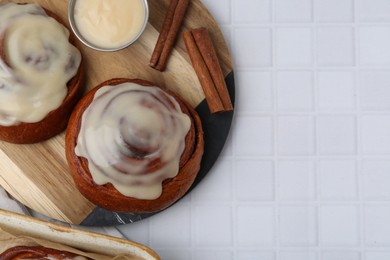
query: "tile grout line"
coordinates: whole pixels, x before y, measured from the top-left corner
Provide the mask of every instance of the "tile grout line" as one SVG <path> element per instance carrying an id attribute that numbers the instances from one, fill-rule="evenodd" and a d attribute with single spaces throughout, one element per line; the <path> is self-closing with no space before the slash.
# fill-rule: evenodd
<path id="1" fill-rule="evenodd" d="M 352 116 L 356 117 L 356 108 L 355 111 L 342 111 L 338 112 L 328 111 L 316 112 L 318 113 L 312 112 L 303 112 L 298 111 L 290 112 L 286 112 L 282 111 L 278 112 L 279 117 L 280 116 L 316 116 L 317 114 L 323 116 L 332 116 L 339 117 Z M 252 117 L 256 116 L 263 117 L 269 117 L 274 115 L 274 112 L 270 111 L 262 111 L 248 112 L 244 111 L 246 112 L 238 112 L 235 114 L 241 117 Z M 369 111 L 363 112 L 359 112 L 361 115 L 366 116 L 385 116 L 389 115 L 389 112 L 379 111 Z M 379 155 L 384 153 L 376 153 L 372 152 L 371 155 Z M 355 79 L 357 76 L 355 72 L 353 73 Z M 340 156 L 337 154 L 333 155 L 336 156 Z M 389 154 L 390 154 L 390 152 L 385 152 Z M 366 154 L 369 155 L 371 154 Z"/>
<path id="2" fill-rule="evenodd" d="M 319 189 L 319 161 L 320 147 L 319 124 L 319 99 L 318 74 L 318 39 L 317 30 L 318 26 L 317 15 L 317 1 L 312 0 L 312 4 L 313 24 L 314 26 L 312 30 L 312 65 L 314 69 L 312 73 L 312 86 L 313 94 L 312 99 L 314 102 L 313 108 L 314 116 L 314 127 L 313 131 L 314 139 L 314 153 L 315 157 L 314 164 L 314 178 L 315 198 L 316 224 L 316 241 L 315 252 L 317 259 L 319 259 L 320 249 L 322 245 L 321 234 L 322 230 L 320 225 L 322 218 L 321 213 L 321 209 Z"/>
<path id="3" fill-rule="evenodd" d="M 250 66 L 241 66 L 236 68 L 235 71 L 262 72 L 271 72 L 275 70 L 279 72 L 297 72 L 306 71 L 308 72 L 316 70 L 312 66 L 302 65 L 291 65 L 278 66 L 278 69 L 268 66 L 256 66 L 252 65 Z M 380 72 L 390 72 L 390 65 L 385 65 L 381 66 L 377 65 L 363 65 L 358 67 L 355 65 L 350 65 L 340 66 L 342 65 L 332 66 L 318 65 L 318 71 L 349 72 L 349 71 L 358 69 L 367 71 Z M 351 26 L 353 29 L 357 25 Z"/>
<path id="4" fill-rule="evenodd" d="M 295 112 L 279 112 L 278 115 L 280 117 L 315 117 L 316 115 L 323 116 L 332 116 L 340 118 L 351 117 L 356 117 L 356 112 L 345 111 L 347 112 L 334 113 L 330 112 L 321 112 L 317 113 L 311 112 L 301 112 L 303 113 Z M 274 112 L 247 112 L 237 113 L 237 115 L 244 118 L 247 117 L 249 118 L 254 117 L 272 117 Z M 368 113 L 361 112 L 360 114 L 363 116 L 389 116 L 389 113 L 381 112 L 376 113 L 372 112 L 366 112 Z M 356 151 L 352 152 L 349 152 L 333 154 L 329 152 L 323 152 L 324 155 L 332 155 L 335 157 L 341 157 L 345 155 L 356 155 Z M 362 154 L 362 156 L 371 156 L 390 155 L 390 151 L 382 152 L 373 152 Z M 294 155 L 293 154 L 289 156 L 301 156 L 300 154 Z M 311 155 L 305 155 L 306 156 L 313 156 Z M 318 156 L 324 156 L 321 154 Z M 287 156 L 286 154 L 282 156 Z M 260 156 L 262 155 L 257 155 Z"/>
<path id="5" fill-rule="evenodd" d="M 307 22 L 280 22 L 268 23 L 264 22 L 254 23 L 237 23 L 235 27 L 240 28 L 266 28 L 273 27 L 298 28 L 303 28 L 314 23 L 309 21 Z M 321 27 L 335 28 L 340 27 L 344 27 L 353 26 L 355 25 L 355 21 L 347 22 L 341 22 L 343 21 L 335 22 L 331 22 L 317 21 L 317 25 Z M 390 27 L 390 21 L 377 22 L 363 21 L 359 21 L 359 24 L 364 25 L 362 26 L 374 27 L 378 26 L 383 27 Z M 227 25 L 222 23 L 221 23 L 222 26 Z"/>
<path id="6" fill-rule="evenodd" d="M 278 156 L 279 151 L 278 150 L 278 90 L 277 57 L 276 43 L 277 41 L 277 30 L 275 26 L 276 20 L 276 13 L 275 0 L 271 0 L 270 9 L 271 7 L 271 27 L 270 25 L 272 36 L 271 34 L 272 61 L 272 65 L 271 69 L 272 77 L 272 88 L 273 108 L 271 116 L 272 116 L 273 130 L 273 157 L 272 155 L 273 163 L 273 181 L 274 179 L 273 188 L 274 195 L 273 209 L 274 215 L 273 224 L 273 228 L 274 234 L 273 243 L 276 249 L 274 256 L 275 259 L 279 259 L 280 257 L 279 253 L 281 248 L 280 241 L 280 215 L 279 192 L 278 185 L 279 181 Z"/>
<path id="7" fill-rule="evenodd" d="M 358 17 L 358 1 L 354 0 L 353 3 L 354 24 L 354 28 L 355 46 L 354 44 L 355 52 L 355 88 L 356 98 L 355 102 L 356 110 L 356 136 L 357 140 L 356 151 L 357 149 L 356 158 L 356 168 L 358 201 L 359 201 L 358 207 L 359 239 L 359 243 L 361 255 L 361 259 L 364 260 L 366 259 L 365 252 L 365 225 L 364 212 L 363 185 L 363 176 L 361 172 L 362 166 L 362 133 L 361 129 L 362 123 L 360 85 L 361 84 L 360 79 L 361 64 L 360 49 L 361 44 L 360 41 L 360 25 Z"/>
<path id="8" fill-rule="evenodd" d="M 237 169 L 236 142 L 236 138 L 232 137 L 232 152 L 231 150 L 232 155 L 231 166 L 233 170 L 232 176 L 230 177 L 232 182 L 231 187 L 230 185 L 232 200 L 231 214 L 232 220 L 232 231 L 231 229 L 232 235 L 231 242 L 233 246 L 233 250 L 231 251 L 232 259 L 237 258 L 238 254 L 238 240 L 237 242 L 238 234 L 238 223 L 237 212 L 239 204 L 237 200 L 237 182 L 238 174 Z M 230 0 L 230 24 L 232 32 L 230 38 L 232 45 L 235 45 L 235 40 L 236 34 L 235 36 L 236 24 L 236 15 L 234 5 L 236 0 Z M 237 46 L 232 47 L 233 50 Z M 235 116 L 237 118 L 237 112 Z M 237 81 L 237 77 L 235 80 Z"/>

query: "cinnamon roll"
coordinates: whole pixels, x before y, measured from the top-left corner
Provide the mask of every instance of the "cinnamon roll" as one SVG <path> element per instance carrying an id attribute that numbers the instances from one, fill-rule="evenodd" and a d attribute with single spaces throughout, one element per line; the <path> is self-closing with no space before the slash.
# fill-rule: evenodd
<path id="1" fill-rule="evenodd" d="M 36 4 L 23 4 L 7 3 L 0 6 L 0 140 L 16 143 L 33 143 L 45 140 L 59 133 L 65 128 L 71 112 L 82 93 L 82 81 L 84 77 L 81 64 L 82 60 L 80 52 L 74 45 L 75 39 L 58 16 Z"/>
<path id="2" fill-rule="evenodd" d="M 86 260 L 90 259 L 83 256 L 77 255 L 73 253 L 53 249 L 41 246 L 17 246 L 8 249 L 0 254 L 0 260 L 13 260 L 22 259 L 57 260 Z"/>
<path id="3" fill-rule="evenodd" d="M 170 91 L 143 80 L 113 79 L 99 85 L 86 95 L 79 103 L 72 114 L 66 134 L 66 153 L 69 166 L 76 185 L 82 194 L 93 203 L 105 209 L 121 212 L 148 213 L 159 211 L 171 205 L 184 195 L 190 188 L 200 168 L 204 142 L 201 121 L 195 110 L 179 96 Z"/>

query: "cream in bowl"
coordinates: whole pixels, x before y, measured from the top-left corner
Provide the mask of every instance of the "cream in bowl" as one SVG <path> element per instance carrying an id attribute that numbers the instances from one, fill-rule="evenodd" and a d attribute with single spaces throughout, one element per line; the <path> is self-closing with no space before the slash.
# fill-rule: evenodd
<path id="1" fill-rule="evenodd" d="M 148 13 L 149 15 L 147 0 L 71 0 L 69 3 L 69 18 L 72 29 L 78 38 L 86 45 L 94 49 L 102 51 L 116 51 L 127 47 L 136 41 L 145 29 L 148 19 Z"/>

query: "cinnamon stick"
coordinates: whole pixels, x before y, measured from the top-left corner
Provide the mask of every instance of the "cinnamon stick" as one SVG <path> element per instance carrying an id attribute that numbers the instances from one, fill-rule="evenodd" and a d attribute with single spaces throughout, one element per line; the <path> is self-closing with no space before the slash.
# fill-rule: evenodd
<path id="1" fill-rule="evenodd" d="M 179 30 L 184 19 L 185 14 L 190 1 L 191 0 L 171 0 L 166 15 L 161 31 L 154 50 L 149 65 L 153 68 L 160 71 L 164 71 L 166 67 L 167 62 L 169 58 L 176 40 Z"/>
<path id="2" fill-rule="evenodd" d="M 210 73 L 204 61 L 196 43 L 193 34 L 189 31 L 183 33 L 183 38 L 189 55 L 195 71 L 198 77 L 202 87 L 211 113 L 223 112 L 225 110 L 221 100 Z"/>
<path id="3" fill-rule="evenodd" d="M 179 0 L 171 0 L 169 5 L 168 8 L 164 22 L 161 30 L 154 50 L 150 61 L 150 66 L 154 68 L 157 64 L 159 60 L 162 51 L 165 45 L 166 44 L 164 44 L 167 39 L 168 33 L 173 21 L 174 14 Z"/>
<path id="4" fill-rule="evenodd" d="M 191 31 L 183 32 L 183 38 L 190 58 L 203 90 L 211 113 L 232 111 L 233 107 L 220 64 L 211 38 L 209 34 L 205 28 L 199 28 Z"/>
<path id="5" fill-rule="evenodd" d="M 191 31 L 197 45 L 209 71 L 224 107 L 225 111 L 232 111 L 233 107 L 227 88 L 225 80 L 218 58 L 211 38 L 206 28 L 201 28 L 195 29 Z"/>

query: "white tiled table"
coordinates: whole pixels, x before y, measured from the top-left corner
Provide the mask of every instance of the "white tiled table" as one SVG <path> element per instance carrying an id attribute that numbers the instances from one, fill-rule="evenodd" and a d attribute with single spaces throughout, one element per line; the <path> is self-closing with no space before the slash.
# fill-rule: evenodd
<path id="1" fill-rule="evenodd" d="M 390 260 L 390 0 L 203 0 L 223 29 L 234 59 L 237 91 L 237 107 L 233 130 L 223 154 L 210 174 L 190 196 L 171 209 L 147 220 L 119 228 L 131 239 L 150 245 L 165 259 L 196 260 L 238 259 L 247 260 Z"/>
<path id="2" fill-rule="evenodd" d="M 236 116 L 232 133 L 223 154 L 205 180 L 187 197 L 172 208 L 149 219 L 117 228 L 130 239 L 151 246 L 166 260 L 390 260 L 390 0 L 203 0 L 221 26 L 230 46 L 235 65 L 237 100 Z"/>

